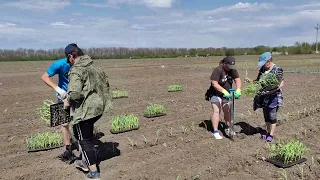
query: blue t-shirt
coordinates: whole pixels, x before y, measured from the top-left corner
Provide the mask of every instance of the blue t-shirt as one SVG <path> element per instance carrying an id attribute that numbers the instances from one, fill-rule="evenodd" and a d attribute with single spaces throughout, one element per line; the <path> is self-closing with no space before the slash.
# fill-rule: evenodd
<path id="1" fill-rule="evenodd" d="M 67 63 L 67 58 L 62 58 L 52 63 L 50 67 L 48 68 L 46 72 L 49 76 L 50 77 L 54 76 L 54 75 L 58 74 L 58 85 L 59 87 L 67 92 L 68 90 L 68 82 L 69 84 L 68 76 L 67 74 L 71 67 L 71 65 Z"/>

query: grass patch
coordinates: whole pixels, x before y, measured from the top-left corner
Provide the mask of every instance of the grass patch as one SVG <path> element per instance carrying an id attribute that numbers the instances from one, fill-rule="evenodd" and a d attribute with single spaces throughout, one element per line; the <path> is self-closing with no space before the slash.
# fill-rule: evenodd
<path id="1" fill-rule="evenodd" d="M 57 132 L 45 132 L 43 133 L 38 133 L 34 135 L 29 136 L 26 141 L 27 145 L 28 151 L 33 151 L 44 150 L 52 148 L 60 147 L 63 145 L 63 141 L 61 133 Z"/>
<path id="2" fill-rule="evenodd" d="M 306 152 L 307 150 L 308 152 L 308 148 L 305 147 L 303 143 L 298 140 L 290 140 L 282 143 L 274 144 L 269 145 L 269 152 L 270 158 L 276 159 L 277 160 L 285 164 L 293 163 L 300 160 Z"/>
<path id="3" fill-rule="evenodd" d="M 116 91 L 112 91 L 112 98 L 114 99 L 123 98 L 127 98 L 128 96 L 128 92 L 126 91 L 114 90 Z"/>
<path id="4" fill-rule="evenodd" d="M 145 117 L 154 117 L 166 115 L 166 110 L 164 106 L 162 105 L 157 104 L 153 104 L 146 107 L 148 108 L 145 109 L 143 113 Z"/>
<path id="5" fill-rule="evenodd" d="M 133 115 L 122 115 L 124 116 L 119 116 L 112 119 L 110 123 L 111 127 L 110 131 L 112 132 L 110 133 L 118 133 L 132 130 L 140 128 L 139 127 L 139 118 Z"/>
<path id="6" fill-rule="evenodd" d="M 173 92 L 182 91 L 183 90 L 183 86 L 181 85 L 169 85 L 168 88 L 168 92 Z"/>
<path id="7" fill-rule="evenodd" d="M 41 119 L 45 124 L 50 125 L 50 105 L 54 104 L 54 102 L 50 100 L 46 99 L 48 100 L 44 100 L 42 106 L 39 108 L 38 109 L 39 114 Z"/>

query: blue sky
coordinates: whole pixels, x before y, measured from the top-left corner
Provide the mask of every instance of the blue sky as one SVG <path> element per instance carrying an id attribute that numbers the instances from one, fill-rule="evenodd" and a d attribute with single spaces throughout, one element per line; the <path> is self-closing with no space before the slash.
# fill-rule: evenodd
<path id="1" fill-rule="evenodd" d="M 281 45 L 292 45 L 297 41 L 315 42 L 316 32 L 314 28 L 320 19 L 320 0 L 248 0 L 244 1 L 228 0 L 89 0 L 9 0 L 0 0 L 0 48 L 13 49 L 21 47 L 26 48 L 47 49 L 63 47 L 72 42 L 76 42 L 82 48 L 97 47 L 182 47 L 186 48 L 199 47 L 252 47 L 258 45 L 276 46 Z"/>

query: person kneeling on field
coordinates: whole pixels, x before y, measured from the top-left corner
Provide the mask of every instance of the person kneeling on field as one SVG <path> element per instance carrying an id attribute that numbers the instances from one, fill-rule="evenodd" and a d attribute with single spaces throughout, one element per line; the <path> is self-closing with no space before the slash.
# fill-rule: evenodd
<path id="1" fill-rule="evenodd" d="M 85 161 L 81 160 L 75 160 L 75 166 L 85 171 L 90 171 L 87 175 L 87 179 L 100 179 L 100 173 L 97 168 L 97 155 L 95 150 L 93 141 L 94 135 L 94 125 L 101 117 L 104 112 L 106 107 L 110 101 L 109 90 L 109 84 L 106 76 L 103 70 L 93 65 L 93 60 L 88 55 L 84 55 L 81 49 L 71 44 L 69 44 L 65 49 L 65 53 L 68 59 L 68 61 L 72 66 L 69 72 L 69 84 L 67 97 L 63 100 L 65 107 L 70 107 L 70 115 L 72 119 L 73 130 L 75 138 L 78 140 L 81 147 L 81 155 L 84 157 Z"/>
<path id="2" fill-rule="evenodd" d="M 222 139 L 222 136 L 218 133 L 218 128 L 221 111 L 222 108 L 224 114 L 224 118 L 226 123 L 227 129 L 226 127 L 226 132 L 228 135 L 230 130 L 229 128 L 230 124 L 229 109 L 230 111 L 229 99 L 231 96 L 229 92 L 229 88 L 231 90 L 233 81 L 235 81 L 236 85 L 236 91 L 234 95 L 236 99 L 240 98 L 241 94 L 241 81 L 238 72 L 235 67 L 235 58 L 231 56 L 227 56 L 222 60 L 220 61 L 220 65 L 213 70 L 211 77 L 211 82 L 210 87 L 207 91 L 206 96 L 206 100 L 210 101 L 213 109 L 213 114 L 211 118 L 213 129 L 212 135 L 217 139 Z M 231 133 L 235 134 L 234 132 Z"/>
<path id="3" fill-rule="evenodd" d="M 283 69 L 274 63 L 270 52 L 266 52 L 260 55 L 258 65 L 260 68 L 258 75 L 255 81 L 259 81 L 263 76 L 268 75 L 268 73 L 275 73 L 279 85 L 271 90 L 264 91 L 257 95 L 254 99 L 254 111 L 258 108 L 263 108 L 263 112 L 264 118 L 267 128 L 267 134 L 262 134 L 260 138 L 268 142 L 272 142 L 276 126 L 277 120 L 277 114 L 279 106 L 281 106 L 283 102 L 282 89 L 284 82 L 283 73 Z M 244 81 L 251 82 L 252 80 L 248 78 Z"/>

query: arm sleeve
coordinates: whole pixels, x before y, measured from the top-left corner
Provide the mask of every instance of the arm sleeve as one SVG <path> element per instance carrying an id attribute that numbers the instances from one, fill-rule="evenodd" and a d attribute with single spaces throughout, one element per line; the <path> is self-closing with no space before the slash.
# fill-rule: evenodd
<path id="1" fill-rule="evenodd" d="M 60 66 L 58 63 L 59 62 L 55 62 L 50 65 L 52 66 L 48 66 L 50 67 L 46 70 L 46 72 L 49 76 L 50 77 L 54 76 L 55 75 L 59 72 Z"/>
<path id="2" fill-rule="evenodd" d="M 80 100 L 84 98 L 83 94 L 80 92 L 82 92 L 83 84 L 80 75 L 76 73 L 71 73 L 69 76 L 69 83 L 68 87 L 69 101 L 76 101 Z"/>
<path id="3" fill-rule="evenodd" d="M 284 79 L 283 69 L 279 67 L 277 70 L 277 77 L 279 82 L 283 81 Z"/>
<path id="4" fill-rule="evenodd" d="M 219 69 L 220 68 L 215 68 L 214 71 L 213 71 L 210 79 L 215 81 L 219 81 L 221 73 Z"/>
<path id="5" fill-rule="evenodd" d="M 261 67 L 258 73 L 257 78 L 253 81 L 259 81 L 260 77 L 262 74 L 262 68 L 264 67 Z"/>

